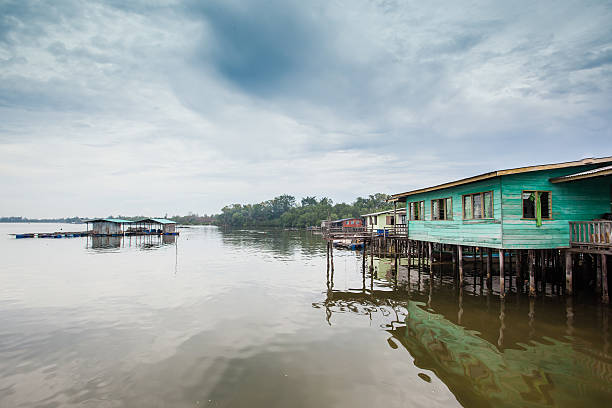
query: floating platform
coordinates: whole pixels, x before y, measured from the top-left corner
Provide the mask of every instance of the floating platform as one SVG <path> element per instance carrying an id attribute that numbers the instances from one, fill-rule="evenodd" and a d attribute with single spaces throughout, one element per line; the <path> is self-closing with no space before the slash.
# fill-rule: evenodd
<path id="1" fill-rule="evenodd" d="M 165 232 L 149 231 L 135 232 L 111 234 L 95 234 L 91 231 L 67 232 L 59 231 L 61 232 L 50 232 L 28 233 L 8 234 L 15 236 L 16 239 L 37 238 L 54 238 L 52 239 L 83 237 L 91 236 L 100 237 L 111 237 L 134 236 L 155 235 L 159 236 L 163 235 L 174 236 L 178 236 L 179 232 Z"/>

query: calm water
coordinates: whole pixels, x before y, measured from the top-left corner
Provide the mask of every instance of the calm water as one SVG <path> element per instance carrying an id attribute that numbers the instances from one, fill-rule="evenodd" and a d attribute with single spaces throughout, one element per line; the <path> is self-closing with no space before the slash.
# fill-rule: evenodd
<path id="1" fill-rule="evenodd" d="M 396 277 L 388 260 L 375 260 L 376 276 L 362 275 L 360 253 L 334 250 L 334 272 L 327 275 L 324 241 L 305 232 L 265 231 L 223 231 L 213 227 L 182 228 L 180 238 L 86 239 L 14 239 L 6 233 L 60 229 L 81 230 L 80 226 L 37 224 L 0 224 L 0 407 L 228 407 L 438 407 L 490 407 L 609 406 L 612 399 L 612 360 L 610 352 L 609 308 L 582 299 L 509 297 L 502 304 L 496 296 L 469 285 L 459 291 L 450 276 L 430 280 L 427 274 L 401 267 Z"/>

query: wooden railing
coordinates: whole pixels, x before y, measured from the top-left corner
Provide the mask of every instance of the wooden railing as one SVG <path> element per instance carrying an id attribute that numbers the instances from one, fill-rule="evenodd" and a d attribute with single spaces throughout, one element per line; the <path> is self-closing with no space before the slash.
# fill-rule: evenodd
<path id="1" fill-rule="evenodd" d="M 584 245 L 599 246 L 612 245 L 612 221 L 578 221 L 574 222 L 569 222 L 570 238 L 570 245 Z"/>
<path id="2" fill-rule="evenodd" d="M 328 227 L 330 228 L 325 228 L 324 230 L 326 234 L 338 234 L 363 233 L 367 230 L 366 229 L 365 227 Z"/>

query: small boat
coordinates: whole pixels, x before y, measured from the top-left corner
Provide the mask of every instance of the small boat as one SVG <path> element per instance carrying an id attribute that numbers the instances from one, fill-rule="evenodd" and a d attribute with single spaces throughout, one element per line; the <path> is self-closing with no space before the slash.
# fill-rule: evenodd
<path id="1" fill-rule="evenodd" d="M 358 250 L 363 248 L 364 244 L 358 240 L 354 239 L 342 239 L 338 240 L 334 240 L 333 242 L 333 247 L 343 248 L 351 250 Z"/>

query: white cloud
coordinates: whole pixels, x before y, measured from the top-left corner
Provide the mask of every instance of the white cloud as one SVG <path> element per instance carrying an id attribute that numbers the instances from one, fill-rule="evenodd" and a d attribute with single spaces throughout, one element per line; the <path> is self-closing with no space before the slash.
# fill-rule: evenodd
<path id="1" fill-rule="evenodd" d="M 115 2 L 61 2 L 42 7 L 30 2 L 8 2 L 0 8 L 0 185 L 5 194 L 0 202 L 0 215 L 44 216 L 214 212 L 227 203 L 260 201 L 281 194 L 331 196 L 336 202 L 380 191 L 393 193 L 499 168 L 611 154 L 612 37 L 610 5 L 602 2 L 548 2 L 505 5 L 493 1 L 472 4 L 364 1 L 246 3 L 173 1 L 142 4 Z"/>

